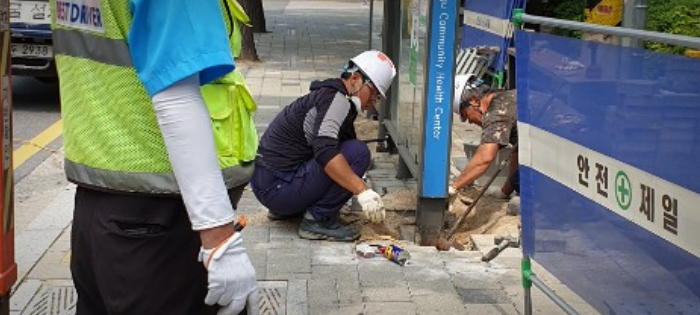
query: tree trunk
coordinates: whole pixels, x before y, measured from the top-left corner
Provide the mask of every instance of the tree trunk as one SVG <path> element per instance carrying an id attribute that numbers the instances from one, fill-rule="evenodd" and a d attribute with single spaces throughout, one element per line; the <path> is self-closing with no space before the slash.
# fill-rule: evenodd
<path id="1" fill-rule="evenodd" d="M 238 59 L 248 61 L 259 61 L 259 59 L 255 45 L 253 28 L 243 25 L 239 25 L 242 27 L 241 32 L 241 40 L 242 42 L 241 53 Z M 243 8 L 248 15 L 251 16 L 251 11 L 256 5 L 259 1 L 261 8 L 262 6 L 261 0 L 242 0 L 239 2 Z"/>
<path id="2" fill-rule="evenodd" d="M 252 6 L 245 9 L 251 19 L 251 23 L 253 26 L 253 31 L 256 33 L 267 33 L 266 25 L 266 21 L 263 3 L 263 0 L 252 0 Z"/>

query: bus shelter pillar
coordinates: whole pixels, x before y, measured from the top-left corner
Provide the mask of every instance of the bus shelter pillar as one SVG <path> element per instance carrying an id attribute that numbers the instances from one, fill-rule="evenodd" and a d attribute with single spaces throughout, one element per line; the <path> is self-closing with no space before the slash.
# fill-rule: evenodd
<path id="1" fill-rule="evenodd" d="M 401 17 L 401 2 L 397 1 L 383 1 L 383 7 L 382 42 L 382 51 L 392 60 L 397 63 L 400 57 Z M 386 98 L 378 109 L 378 117 L 379 123 L 378 138 L 383 139 L 389 137 L 390 135 L 384 122 L 391 119 L 391 108 L 396 108 L 398 101 L 398 75 L 394 80 L 387 93 Z M 397 153 L 396 146 L 394 140 L 390 138 L 386 143 L 380 142 L 377 148 L 378 152 L 388 152 L 393 154 Z M 399 168 L 399 173 L 396 177 L 411 178 L 410 172 L 406 173 L 405 168 Z M 406 164 L 402 159 L 399 164 Z"/>
<path id="2" fill-rule="evenodd" d="M 431 239 L 439 237 L 444 224 L 444 214 L 447 204 L 447 195 L 449 180 L 452 119 L 451 107 L 453 95 L 456 30 L 458 26 L 458 0 L 436 0 L 430 2 L 428 10 L 427 41 L 427 54 L 424 65 L 424 103 L 422 115 L 418 185 L 417 229 L 420 245 L 429 245 Z"/>

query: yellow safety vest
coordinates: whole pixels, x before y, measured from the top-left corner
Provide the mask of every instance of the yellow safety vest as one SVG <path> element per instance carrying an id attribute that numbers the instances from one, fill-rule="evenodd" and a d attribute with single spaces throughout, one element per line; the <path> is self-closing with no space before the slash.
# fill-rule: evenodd
<path id="1" fill-rule="evenodd" d="M 116 191 L 158 194 L 178 194 L 179 190 L 167 153 L 151 100 L 139 79 L 133 66 L 126 38 L 132 19 L 127 1 L 102 1 L 100 22 L 103 32 L 96 32 L 86 29 L 65 27 L 56 23 L 56 1 L 51 0 L 53 37 L 56 63 L 60 81 L 61 110 L 64 128 L 65 170 L 68 179 L 76 184 Z M 222 141 L 222 134 L 234 135 L 242 131 L 234 129 L 235 121 L 222 121 L 222 112 L 217 110 L 213 124 L 220 164 L 227 187 L 231 188 L 248 182 L 253 172 L 253 158 L 239 154 L 239 150 L 220 147 L 237 143 L 242 149 L 257 148 L 257 135 L 252 143 L 241 144 L 238 140 Z M 231 108 L 231 119 L 237 114 L 233 96 L 226 104 L 207 104 L 210 109 Z M 253 106 L 247 106 L 247 115 L 237 117 L 251 124 Z M 247 142 L 253 138 L 246 137 Z"/>

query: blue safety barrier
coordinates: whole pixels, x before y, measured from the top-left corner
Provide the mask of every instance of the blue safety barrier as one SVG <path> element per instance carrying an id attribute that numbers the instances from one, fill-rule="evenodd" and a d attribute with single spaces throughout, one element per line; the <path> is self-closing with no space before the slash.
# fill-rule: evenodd
<path id="1" fill-rule="evenodd" d="M 700 314 L 700 137 L 700 60 L 625 47 L 565 38 L 546 34 L 518 31 L 516 38 L 517 55 L 518 125 L 520 143 L 522 228 L 524 254 L 536 261 L 603 314 Z"/>
<path id="2" fill-rule="evenodd" d="M 465 48 L 480 46 L 498 47 L 500 51 L 496 57 L 492 65 L 495 71 L 502 71 L 506 63 L 507 53 L 507 48 L 512 44 L 513 32 L 514 29 L 510 20 L 513 14 L 513 10 L 517 8 L 524 8 L 525 4 L 525 0 L 469 0 L 464 2 L 464 19 L 463 34 L 460 47 Z"/>

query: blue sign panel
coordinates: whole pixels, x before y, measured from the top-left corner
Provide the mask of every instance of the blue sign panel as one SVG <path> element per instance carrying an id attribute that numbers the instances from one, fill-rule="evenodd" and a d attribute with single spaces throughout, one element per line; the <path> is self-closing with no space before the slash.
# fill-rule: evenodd
<path id="1" fill-rule="evenodd" d="M 471 0 L 465 1 L 464 10 L 464 23 L 461 47 L 465 48 L 479 46 L 499 47 L 500 51 L 492 65 L 495 71 L 502 71 L 505 65 L 507 55 L 506 51 L 512 41 L 513 26 L 510 21 L 514 8 L 524 8 L 525 0 Z"/>
<path id="2" fill-rule="evenodd" d="M 448 177 L 451 131 L 451 107 L 453 90 L 455 33 L 457 13 L 457 0 L 436 0 L 431 3 L 428 56 L 426 60 L 427 76 L 426 88 L 424 126 L 421 196 L 431 198 L 446 198 Z"/>
<path id="3" fill-rule="evenodd" d="M 630 48 L 520 31 L 516 35 L 519 138 L 521 171 L 521 199 L 523 230 L 523 247 L 527 255 L 533 258 L 603 314 L 700 314 L 700 165 L 700 60 Z"/>

